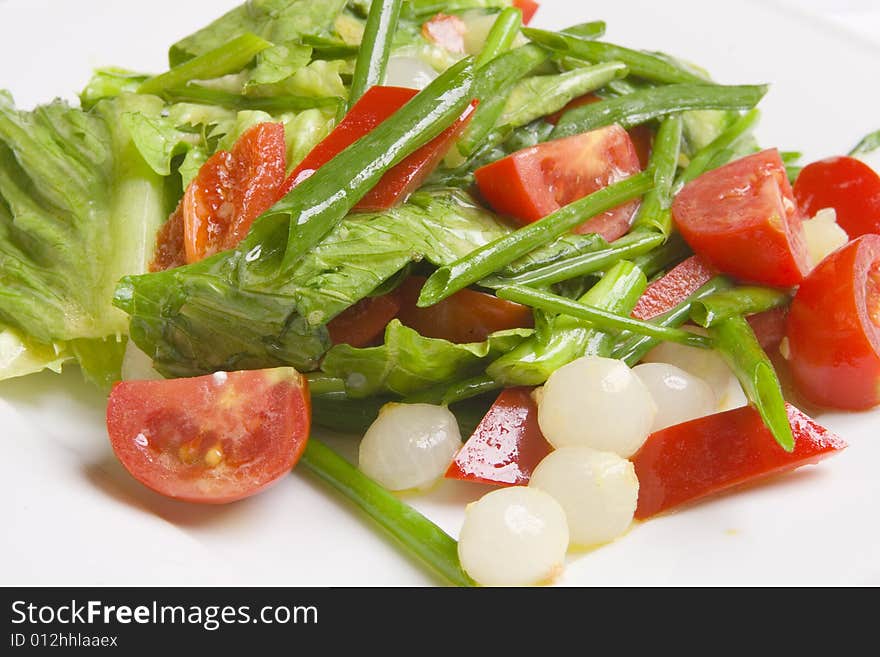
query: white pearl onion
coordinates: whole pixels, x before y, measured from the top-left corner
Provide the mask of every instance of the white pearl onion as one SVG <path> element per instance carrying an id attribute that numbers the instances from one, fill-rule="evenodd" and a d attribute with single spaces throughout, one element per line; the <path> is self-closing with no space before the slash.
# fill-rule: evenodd
<path id="1" fill-rule="evenodd" d="M 665 363 L 643 363 L 632 369 L 653 396 L 658 409 L 651 430 L 655 431 L 714 413 L 717 407 L 715 394 L 707 382 L 673 365 Z"/>
<path id="2" fill-rule="evenodd" d="M 657 410 L 655 402 L 643 384 L 622 361 L 607 358 L 585 357 L 572 362 L 553 373 L 545 384 L 538 408 L 538 421 L 544 436 L 555 447 L 583 446 L 615 453 L 625 458 L 636 452 L 648 436 Z"/>
<path id="3" fill-rule="evenodd" d="M 389 59 L 386 71 L 385 85 L 402 87 L 421 90 L 430 84 L 438 75 L 432 67 L 422 60 L 416 57 L 404 56 L 396 56 Z"/>
<path id="4" fill-rule="evenodd" d="M 389 490 L 398 491 L 429 487 L 442 477 L 462 444 L 460 432 L 455 416 L 445 407 L 426 404 L 387 404 L 365 434 L 359 449 L 359 466 L 362 471 Z"/>
<path id="5" fill-rule="evenodd" d="M 523 586 L 539 584 L 551 580 L 561 572 L 569 540 L 565 513 L 559 503 L 546 493 L 537 489 L 519 486 L 493 491 L 467 507 L 458 545 L 459 559 L 464 570 L 479 584 L 487 586 Z"/>
<path id="6" fill-rule="evenodd" d="M 610 542 L 624 533 L 632 522 L 638 499 L 639 483 L 632 463 L 612 453 L 598 451 L 585 447 L 567 447 L 556 450 L 543 459 L 533 472 L 529 486 L 546 492 L 559 502 L 565 512 L 572 544 L 585 547 Z"/>

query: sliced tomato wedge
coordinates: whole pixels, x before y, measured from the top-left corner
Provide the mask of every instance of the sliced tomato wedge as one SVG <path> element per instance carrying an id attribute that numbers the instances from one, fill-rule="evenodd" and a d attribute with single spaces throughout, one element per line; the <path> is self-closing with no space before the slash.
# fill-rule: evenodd
<path id="1" fill-rule="evenodd" d="M 846 448 L 845 442 L 788 403 L 788 416 L 795 438 L 795 447 L 792 453 L 784 451 L 775 441 L 756 410 L 748 406 L 694 420 L 653 433 L 632 459 L 639 482 L 639 495 L 635 518 L 645 519 L 679 506 L 739 485 L 815 463 Z"/>
<path id="2" fill-rule="evenodd" d="M 787 333 L 790 351 L 789 364 L 796 387 L 809 401 L 822 406 L 852 410 L 863 410 L 880 404 L 880 235 L 864 235 L 828 256 L 803 282 L 793 300 L 788 319 Z"/>
<path id="3" fill-rule="evenodd" d="M 457 16 L 439 13 L 422 25 L 422 34 L 425 39 L 453 53 L 465 54 L 465 44 L 464 37 L 467 32 L 467 26 L 463 20 Z"/>
<path id="4" fill-rule="evenodd" d="M 834 208 L 837 216 L 837 222 L 851 238 L 871 233 L 880 233 L 880 176 L 870 167 L 859 159 L 842 156 L 829 158 L 808 165 L 799 174 L 794 185 L 794 196 L 801 211 L 806 217 L 812 217 L 823 208 Z"/>
<path id="5" fill-rule="evenodd" d="M 513 0 L 513 6 L 519 8 L 522 13 L 522 20 L 524 25 L 529 25 L 535 14 L 540 7 L 539 3 L 532 0 Z"/>
<path id="6" fill-rule="evenodd" d="M 297 462 L 305 447 L 310 428 L 310 401 L 306 379 L 291 367 L 239 372 L 220 372 L 202 377 L 153 381 L 129 381 L 118 383 L 111 392 L 107 410 L 107 427 L 113 449 L 125 468 L 140 482 L 162 495 L 189 502 L 216 504 L 231 502 L 257 493 L 287 474 Z"/>
<path id="7" fill-rule="evenodd" d="M 185 254 L 187 263 L 196 262 L 221 251 L 233 248 L 246 236 L 254 220 L 271 207 L 279 199 L 279 190 L 284 180 L 286 169 L 286 148 L 283 125 L 279 123 L 262 123 L 251 128 L 238 139 L 231 152 L 218 151 L 204 164 L 185 192 L 182 203 Z"/>
<path id="8" fill-rule="evenodd" d="M 715 275 L 714 270 L 710 267 L 698 256 L 692 256 L 677 265 L 663 276 L 650 284 L 640 298 L 632 313 L 633 317 L 645 321 L 649 320 L 670 310 L 681 303 L 709 281 Z"/>
<path id="9" fill-rule="evenodd" d="M 426 337 L 442 339 L 461 344 L 484 341 L 491 334 L 498 331 L 519 328 L 529 328 L 534 325 L 533 312 L 526 306 L 500 299 L 490 294 L 465 289 L 430 307 L 420 308 L 416 305 L 420 292 L 425 282 L 425 278 L 413 276 L 406 280 L 400 289 L 401 297 L 401 306 L 398 318 L 402 323 Z"/>
<path id="10" fill-rule="evenodd" d="M 537 406 L 531 396 L 531 388 L 510 388 L 502 392 L 469 439 L 458 453 L 446 474 L 447 478 L 497 485 L 522 485 L 527 484 L 534 469 L 552 449 L 540 430 L 537 418 Z"/>
<path id="11" fill-rule="evenodd" d="M 790 287 L 799 284 L 811 267 L 803 232 L 802 218 L 795 204 L 783 162 L 777 150 L 771 149 L 741 159 L 706 173 L 687 184 L 675 198 L 671 209 L 675 224 L 690 247 L 708 263 L 722 272 L 741 279 L 771 286 Z"/>
<path id="12" fill-rule="evenodd" d="M 372 345 L 379 339 L 390 321 L 396 317 L 401 307 L 401 298 L 398 291 L 381 296 L 365 298 L 349 308 L 329 322 L 327 326 L 333 344 L 346 344 L 358 348 Z"/>
<path id="13" fill-rule="evenodd" d="M 292 189 L 341 152 L 389 118 L 417 94 L 417 90 L 400 87 L 374 86 L 367 91 L 329 135 L 316 146 L 292 172 L 283 185 L 281 196 L 285 195 Z M 434 170 L 464 130 L 471 119 L 477 105 L 474 101 L 454 123 L 436 138 L 413 153 L 385 174 L 378 184 L 355 206 L 356 210 L 384 210 L 403 202 L 417 189 Z"/>
<path id="14" fill-rule="evenodd" d="M 475 173 L 480 192 L 487 202 L 498 212 L 510 216 L 524 224 L 539 220 L 564 206 L 641 171 L 635 147 L 628 134 L 619 126 L 614 125 L 566 138 L 547 142 L 520 151 L 479 169 Z M 586 221 L 574 232 L 599 234 L 609 241 L 613 241 L 628 231 L 640 203 L 633 201 Z"/>

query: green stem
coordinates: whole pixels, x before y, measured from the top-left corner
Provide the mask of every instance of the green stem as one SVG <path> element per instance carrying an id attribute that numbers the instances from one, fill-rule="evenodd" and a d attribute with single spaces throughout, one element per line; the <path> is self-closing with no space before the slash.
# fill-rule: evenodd
<path id="1" fill-rule="evenodd" d="M 138 93 L 159 95 L 168 89 L 182 87 L 192 80 L 207 80 L 238 72 L 247 66 L 258 53 L 271 46 L 271 43 L 255 35 L 246 33 L 217 48 L 176 66 L 167 72 L 148 79 L 139 86 Z"/>
<path id="2" fill-rule="evenodd" d="M 690 248 L 678 233 L 673 233 L 664 244 L 644 254 L 633 258 L 633 263 L 641 269 L 649 280 L 661 272 L 678 263 L 693 254 Z"/>
<path id="3" fill-rule="evenodd" d="M 790 302 L 792 296 L 787 292 L 770 288 L 751 286 L 745 286 L 716 293 L 694 303 L 690 314 L 691 320 L 707 329 L 721 322 L 736 316 L 745 316 L 766 311 L 785 306 Z"/>
<path id="4" fill-rule="evenodd" d="M 675 192 L 679 191 L 684 185 L 717 165 L 725 152 L 728 152 L 739 139 L 750 133 L 760 117 L 760 113 L 757 109 L 746 113 L 739 118 L 714 140 L 694 155 L 684 170 L 677 179 L 674 188 Z"/>
<path id="5" fill-rule="evenodd" d="M 401 501 L 388 491 L 362 473 L 328 447 L 314 438 L 310 438 L 301 459 L 300 463 L 366 513 L 394 537 L 405 548 L 427 566 L 446 583 L 456 586 L 475 586 L 474 582 L 462 570 L 458 557 L 456 541 L 424 516 Z"/>
<path id="6" fill-rule="evenodd" d="M 644 196 L 633 224 L 634 229 L 643 228 L 660 232 L 664 236 L 668 236 L 672 229 L 671 205 L 673 196 L 672 191 L 677 170 L 682 141 L 683 124 L 681 115 L 673 115 L 663 120 L 654 140 L 649 169 L 654 170 L 654 188 Z"/>
<path id="7" fill-rule="evenodd" d="M 336 106 L 340 104 L 341 99 L 336 97 L 312 97 L 285 95 L 262 97 L 255 97 L 245 96 L 197 85 L 190 84 L 182 87 L 168 89 L 161 93 L 163 97 L 174 103 L 185 102 L 219 106 L 240 111 L 245 110 L 260 110 L 273 113 L 292 111 L 302 111 L 307 109 Z"/>
<path id="8" fill-rule="evenodd" d="M 649 121 L 685 111 L 707 109 L 735 110 L 753 108 L 767 92 L 767 85 L 745 86 L 725 86 L 705 84 L 674 84 L 638 90 L 633 93 L 572 109 L 563 116 L 551 135 L 552 139 L 571 136 L 616 123 L 628 129 Z"/>
<path id="9" fill-rule="evenodd" d="M 522 11 L 515 7 L 508 7 L 499 13 L 489 33 L 485 44 L 475 63 L 475 68 L 478 70 L 505 52 L 509 50 L 522 26 Z"/>
<path id="10" fill-rule="evenodd" d="M 350 109 L 370 87 L 384 83 L 388 61 L 401 10 L 402 0 L 372 0 L 362 41 L 354 72 L 348 103 Z"/>
<path id="11" fill-rule="evenodd" d="M 776 440 L 786 451 L 791 452 L 794 448 L 794 439 L 786 410 L 785 401 L 779 381 L 772 364 L 759 343 L 747 321 L 742 316 L 734 316 L 719 322 L 709 329 L 710 334 L 714 339 L 717 349 L 734 372 L 749 400 L 756 408 Z"/>
<path id="12" fill-rule="evenodd" d="M 546 217 L 477 249 L 450 265 L 438 269 L 428 280 L 422 290 L 418 303 L 420 307 L 430 306 L 497 271 L 506 265 L 578 226 L 590 218 L 640 196 L 651 189 L 653 182 L 651 174 L 644 172 L 604 188 L 566 206 Z"/>
<path id="13" fill-rule="evenodd" d="M 561 31 L 564 35 L 568 35 L 582 39 L 589 40 L 601 38 L 605 33 L 607 24 L 603 21 L 590 21 L 592 22 L 582 23 L 566 28 Z"/>

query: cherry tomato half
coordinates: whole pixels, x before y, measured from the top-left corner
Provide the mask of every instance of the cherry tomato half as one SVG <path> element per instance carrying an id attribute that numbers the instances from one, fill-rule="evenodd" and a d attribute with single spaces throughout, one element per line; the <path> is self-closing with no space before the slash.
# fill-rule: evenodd
<path id="1" fill-rule="evenodd" d="M 788 319 L 787 329 L 790 351 L 789 365 L 797 388 L 810 402 L 829 407 L 853 410 L 863 410 L 880 404 L 880 235 L 864 235 L 824 259 L 801 285 L 792 303 Z"/>
<path id="2" fill-rule="evenodd" d="M 698 256 L 692 256 L 671 269 L 663 276 L 650 284 L 640 298 L 631 315 L 635 318 L 646 321 L 667 312 L 682 302 L 710 280 L 714 275 L 714 271 Z"/>
<path id="3" fill-rule="evenodd" d="M 581 134 L 544 143 L 520 151 L 479 169 L 475 173 L 480 192 L 495 210 L 525 223 L 537 221 L 561 208 L 602 188 L 641 171 L 636 150 L 629 135 L 617 124 Z M 633 201 L 588 220 L 575 230 L 579 233 L 598 233 L 610 242 L 628 232 L 639 203 Z"/>
<path id="4" fill-rule="evenodd" d="M 777 150 L 771 149 L 741 159 L 706 173 L 687 184 L 675 198 L 672 207 L 674 221 L 681 234 L 695 252 L 720 271 L 742 279 L 771 286 L 790 287 L 799 284 L 811 267 L 804 236 L 801 216 L 795 204 L 783 162 Z"/>
<path id="5" fill-rule="evenodd" d="M 328 323 L 327 327 L 333 344 L 346 344 L 357 348 L 369 346 L 379 339 L 390 321 L 396 317 L 401 307 L 400 293 L 396 290 L 391 293 L 382 296 L 365 298 L 347 309 Z"/>
<path id="6" fill-rule="evenodd" d="M 800 172 L 794 186 L 794 196 L 800 209 L 805 216 L 812 217 L 823 208 L 834 208 L 837 216 L 837 222 L 852 239 L 868 233 L 880 233 L 880 176 L 866 164 L 857 159 L 849 157 L 834 157 L 810 164 Z"/>
<path id="7" fill-rule="evenodd" d="M 227 503 L 253 495 L 284 476 L 297 462 L 306 444 L 310 427 L 310 401 L 306 379 L 291 367 L 266 370 L 219 373 L 202 377 L 153 381 L 127 381 L 119 383 L 112 390 L 107 407 L 107 427 L 113 449 L 125 468 L 144 485 L 163 495 L 185 501 L 214 504 Z"/>

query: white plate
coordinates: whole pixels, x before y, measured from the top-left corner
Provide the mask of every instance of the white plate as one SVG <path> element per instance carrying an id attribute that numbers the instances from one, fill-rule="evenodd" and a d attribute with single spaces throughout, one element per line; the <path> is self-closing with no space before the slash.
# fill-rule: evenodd
<path id="1" fill-rule="evenodd" d="M 161 498 L 131 479 L 109 450 L 103 423 L 103 399 L 71 371 L 59 377 L 47 374 L 0 384 L 0 518 L 0 584 L 419 585 L 434 583 L 364 518 L 305 474 L 297 472 L 261 496 L 223 508 L 190 506 Z M 828 414 L 819 418 L 851 443 L 850 449 L 830 462 L 639 525 L 619 541 L 588 554 L 571 556 L 563 583 L 581 585 L 880 584 L 880 498 L 878 412 L 854 415 Z M 880 50 L 868 41 L 810 18 L 757 4 L 726 5 L 680 0 L 608 3 L 592 12 L 586 3 L 545 0 L 537 24 L 552 27 L 601 18 L 609 23 L 609 38 L 632 46 L 666 50 L 704 65 L 721 81 L 731 83 L 766 81 L 774 85 L 763 105 L 762 143 L 806 152 L 808 159 L 847 151 L 861 135 L 878 127 L 878 90 L 869 73 L 880 65 Z M 23 107 L 60 95 L 72 98 L 96 65 L 115 65 L 142 70 L 161 70 L 168 45 L 237 3 L 233 0 L 120 2 L 109 0 L 8 0 L 0 5 L 0 86 L 11 89 Z M 484 490 L 474 485 L 446 481 L 432 495 L 408 500 L 456 536 L 465 504 Z"/>

